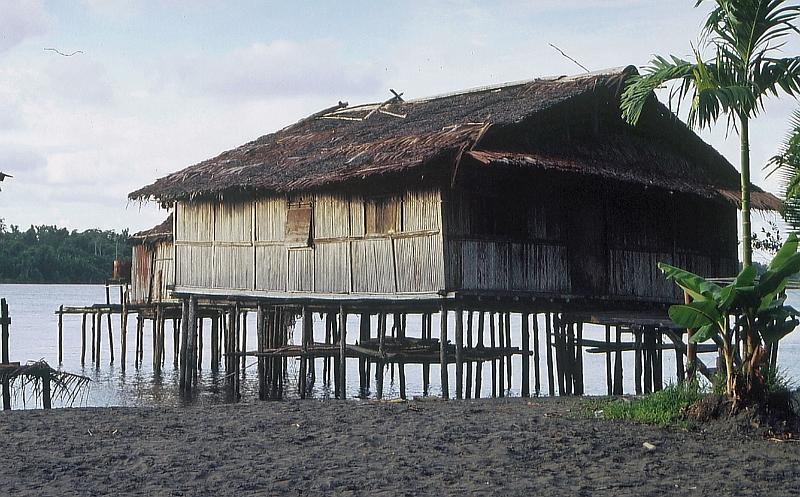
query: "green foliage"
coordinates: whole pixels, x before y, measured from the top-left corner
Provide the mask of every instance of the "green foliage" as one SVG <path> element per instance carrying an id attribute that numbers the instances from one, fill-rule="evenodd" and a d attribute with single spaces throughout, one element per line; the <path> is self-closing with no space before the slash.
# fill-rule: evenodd
<path id="1" fill-rule="evenodd" d="M 789 279 L 800 272 L 800 258 L 797 235 L 791 234 L 775 255 L 763 274 L 757 280 L 757 270 L 751 266 L 744 267 L 731 284 L 721 287 L 695 274 L 660 262 L 659 267 L 669 279 L 673 280 L 693 298 L 692 303 L 670 306 L 669 313 L 671 320 L 682 327 L 695 330 L 690 342 L 697 343 L 712 339 L 721 347 L 726 361 L 726 393 L 734 399 L 763 396 L 765 366 L 762 343 L 777 342 L 800 324 L 800 313 L 790 306 L 785 305 L 785 298 L 782 294 Z M 729 327 L 730 315 L 738 316 L 736 327 L 740 327 L 743 342 L 744 357 L 740 358 L 736 355 L 735 336 L 734 330 Z"/>
<path id="2" fill-rule="evenodd" d="M 800 109 L 793 113 L 790 123 L 791 129 L 778 154 L 770 159 L 767 167 L 772 169 L 769 174 L 778 173 L 782 184 L 784 200 L 784 207 L 783 218 L 794 232 L 800 231 Z"/>
<path id="3" fill-rule="evenodd" d="M 53 226 L 31 226 L 27 231 L 20 231 L 18 226 L 6 226 L 0 219 L 0 283 L 101 283 L 110 276 L 115 252 L 122 258 L 127 258 L 127 229 L 121 233 L 113 231 L 87 230 L 83 232 L 71 231 Z"/>
<path id="4" fill-rule="evenodd" d="M 663 390 L 634 399 L 610 399 L 596 402 L 592 406 L 593 411 L 601 414 L 604 419 L 617 419 L 664 426 L 676 424 L 682 424 L 684 410 L 690 405 L 702 398 L 703 393 L 696 382 L 685 382 L 667 385 Z"/>

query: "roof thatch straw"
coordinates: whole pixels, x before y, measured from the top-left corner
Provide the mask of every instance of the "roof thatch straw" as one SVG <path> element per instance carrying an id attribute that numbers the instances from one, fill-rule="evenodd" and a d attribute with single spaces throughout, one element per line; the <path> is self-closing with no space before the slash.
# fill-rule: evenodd
<path id="1" fill-rule="evenodd" d="M 619 95 L 625 79 L 637 69 L 630 67 L 578 76 L 540 79 L 410 101 L 397 98 L 383 103 L 348 107 L 344 104 L 324 110 L 283 129 L 165 177 L 128 195 L 133 200 L 154 199 L 166 205 L 175 200 L 249 192 L 283 192 L 307 190 L 389 174 L 405 174 L 424 165 L 453 166 L 453 161 L 471 160 L 484 165 L 528 167 L 557 170 L 685 192 L 738 203 L 738 172 L 725 158 L 704 142 L 654 98 L 636 129 L 624 124 L 619 116 Z M 553 129 L 553 115 L 559 115 L 567 127 L 588 125 L 570 116 L 584 112 L 581 117 L 602 115 L 603 125 L 590 135 L 546 132 Z M 755 208 L 778 210 L 781 203 L 772 195 L 754 187 L 752 202 Z M 525 134 L 524 146 L 509 147 L 503 136 Z"/>
<path id="2" fill-rule="evenodd" d="M 133 245 L 144 244 L 148 245 L 163 241 L 171 241 L 173 238 L 173 212 L 163 222 L 153 228 L 135 233 L 129 237 L 129 243 Z"/>
<path id="3" fill-rule="evenodd" d="M 15 398 L 21 398 L 23 405 L 27 404 L 29 395 L 33 395 L 34 401 L 42 398 L 42 384 L 45 377 L 50 379 L 50 398 L 66 406 L 71 406 L 82 394 L 91 380 L 87 377 L 53 369 L 45 360 L 39 360 L 15 367 L 8 367 L 0 368 L 0 381 L 8 384 Z"/>

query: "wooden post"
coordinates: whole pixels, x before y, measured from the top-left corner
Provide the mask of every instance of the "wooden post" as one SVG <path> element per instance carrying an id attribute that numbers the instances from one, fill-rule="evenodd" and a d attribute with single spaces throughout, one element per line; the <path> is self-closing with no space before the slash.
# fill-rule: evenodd
<path id="1" fill-rule="evenodd" d="M 455 354 L 456 392 L 456 399 L 462 399 L 463 393 L 463 359 L 462 354 L 463 350 L 463 312 L 460 307 L 456 311 L 455 342 Z"/>
<path id="2" fill-rule="evenodd" d="M 448 310 L 443 304 L 440 309 L 440 365 L 441 393 L 442 399 L 446 400 L 449 399 L 449 383 L 448 372 L 447 353 L 446 351 L 448 339 L 447 321 L 448 315 Z"/>
<path id="3" fill-rule="evenodd" d="M 605 330 L 605 336 L 606 350 L 605 355 L 606 369 L 607 391 L 607 395 L 611 396 L 614 394 L 613 383 L 612 371 L 611 348 L 611 326 L 607 324 L 604 326 Z"/>
<path id="4" fill-rule="evenodd" d="M 347 347 L 347 315 L 344 310 L 344 308 L 340 306 L 339 313 L 339 349 L 340 375 L 339 379 L 340 389 L 340 399 L 347 399 L 346 386 L 346 369 Z"/>
<path id="5" fill-rule="evenodd" d="M 637 328 L 634 330 L 635 340 L 635 395 L 641 395 L 643 390 L 642 385 L 642 349 L 643 345 L 641 329 Z"/>
<path id="6" fill-rule="evenodd" d="M 114 347 L 113 342 L 112 323 L 112 319 L 110 305 L 110 289 L 107 281 L 105 286 L 106 300 L 106 304 L 109 308 L 107 315 L 107 326 L 109 342 L 110 361 L 113 365 L 114 359 Z"/>
<path id="7" fill-rule="evenodd" d="M 553 329 L 555 337 L 555 350 L 556 372 L 558 383 L 558 392 L 560 396 L 566 394 L 565 385 L 565 376 L 564 372 L 565 364 L 563 351 L 565 347 L 564 340 L 564 335 L 558 315 L 553 315 Z"/>
<path id="8" fill-rule="evenodd" d="M 647 328 L 643 329 L 644 357 L 644 393 L 651 393 L 652 389 L 653 371 L 652 367 L 653 363 L 652 358 L 652 353 L 653 349 L 652 345 L 653 335 Z"/>
<path id="9" fill-rule="evenodd" d="M 257 309 L 256 325 L 257 341 L 257 351 L 262 352 L 266 349 L 265 342 L 265 321 L 264 304 L 259 302 Z M 259 356 L 257 359 L 257 368 L 259 400 L 266 400 L 266 366 L 264 357 Z M 218 331 L 218 318 L 215 316 L 212 320 L 212 369 L 218 368 L 218 364 L 215 360 L 217 338 L 215 338 Z M 302 311 L 305 312 L 305 307 Z"/>
<path id="10" fill-rule="evenodd" d="M 58 350 L 59 364 L 63 364 L 63 305 L 60 305 L 58 313 Z"/>
<path id="11" fill-rule="evenodd" d="M 135 352 L 134 356 L 135 362 L 135 367 L 138 368 L 139 366 L 139 353 L 141 336 L 141 332 L 143 325 L 143 319 L 142 315 L 141 310 L 137 314 L 137 318 L 135 336 Z M 93 319 L 92 324 L 93 329 L 92 336 L 94 336 L 94 321 Z M 94 345 L 92 345 L 92 350 L 94 350 Z"/>
<path id="12" fill-rule="evenodd" d="M 188 357 L 187 356 L 188 333 L 189 315 L 189 302 L 185 298 L 182 302 L 181 337 L 180 354 L 179 387 L 182 391 L 186 389 L 186 378 Z M 141 317 L 138 321 L 137 328 L 141 326 Z M 138 354 L 138 331 L 137 333 L 137 356 Z"/>
<path id="13" fill-rule="evenodd" d="M 485 326 L 484 328 L 485 315 L 484 311 L 479 311 L 479 318 L 477 334 L 477 344 L 476 348 L 482 352 L 484 348 L 484 334 Z M 475 385 L 474 398 L 481 398 L 482 382 L 482 371 L 483 361 L 479 360 L 476 363 Z"/>
<path id="14" fill-rule="evenodd" d="M 505 396 L 505 358 L 502 354 L 498 354 L 498 393 L 501 398 Z M 497 319 L 498 347 L 502 349 L 505 343 L 504 324 L 504 315 L 502 312 L 497 314 Z"/>
<path id="15" fill-rule="evenodd" d="M 85 362 L 86 344 L 86 322 L 87 314 L 82 312 L 81 336 L 81 366 L 84 366 Z"/>
<path id="16" fill-rule="evenodd" d="M 530 341 L 529 316 L 528 312 L 523 312 L 521 316 L 522 358 L 522 370 L 521 395 L 524 397 L 530 397 L 530 359 L 529 355 Z"/>
<path id="17" fill-rule="evenodd" d="M 378 399 L 383 399 L 384 370 L 384 364 L 383 360 L 376 361 L 376 395 Z M 379 352 L 383 357 L 384 351 L 384 345 L 387 325 L 386 320 L 386 313 L 380 313 L 378 319 L 378 328 Z"/>
<path id="18" fill-rule="evenodd" d="M 246 353 L 247 349 L 247 312 L 246 310 L 242 312 L 241 324 L 242 322 L 241 345 L 241 351 Z M 246 367 L 246 356 L 242 354 L 241 361 L 241 367 L 243 371 Z"/>
<path id="19" fill-rule="evenodd" d="M 198 351 L 197 356 L 196 367 L 197 371 L 202 370 L 202 364 L 204 340 L 204 319 L 201 315 L 198 319 L 198 331 L 197 340 L 198 338 L 197 347 Z"/>
<path id="20" fill-rule="evenodd" d="M 431 330 L 432 324 L 432 315 L 428 313 L 422 315 L 422 338 L 430 340 L 432 336 Z M 423 396 L 429 396 L 430 371 L 430 364 L 426 362 L 422 365 L 423 387 Z"/>
<path id="21" fill-rule="evenodd" d="M 406 387 L 405 364 L 401 359 L 398 363 L 398 372 L 400 391 L 400 398 L 404 400 L 406 399 Z M 407 315 L 402 313 L 400 321 L 400 326 L 397 330 L 398 338 L 401 344 L 405 345 Z"/>
<path id="22" fill-rule="evenodd" d="M 51 409 L 51 373 L 47 370 L 41 378 L 42 384 L 42 403 L 43 409 Z"/>
<path id="23" fill-rule="evenodd" d="M 491 379 L 492 383 L 491 392 L 491 398 L 497 398 L 497 362 L 493 355 L 491 358 Z M 489 312 L 490 336 L 490 347 L 494 353 L 496 344 L 495 331 L 496 331 L 495 320 L 495 312 Z"/>
<path id="24" fill-rule="evenodd" d="M 127 302 L 128 298 L 127 290 L 124 290 L 121 299 L 120 331 L 121 341 L 121 365 L 124 372 L 126 364 L 127 342 L 127 331 L 128 313 L 127 309 L 128 307 Z"/>
<path id="25" fill-rule="evenodd" d="M 653 368 L 653 375 L 654 391 L 659 391 L 663 389 L 663 374 L 662 351 L 663 340 L 661 330 L 657 328 L 654 328 L 653 343 L 654 347 L 653 354 L 654 361 Z"/>
<path id="26" fill-rule="evenodd" d="M 95 336 L 96 340 L 96 350 L 95 365 L 98 369 L 100 367 L 101 355 L 101 348 L 102 326 L 102 311 L 98 309 L 96 315 L 96 332 Z"/>
<path id="27" fill-rule="evenodd" d="M 616 341 L 617 349 L 615 353 L 614 375 L 613 388 L 613 395 L 622 395 L 624 390 L 623 387 L 623 359 L 621 337 L 622 333 L 620 327 L 616 325 Z"/>
<path id="28" fill-rule="evenodd" d="M 509 393 L 512 388 L 512 380 L 513 376 L 512 367 L 512 358 L 513 356 L 510 351 L 512 346 L 511 335 L 510 313 L 506 311 L 505 316 L 505 326 L 504 328 L 506 336 L 506 341 L 505 339 L 506 346 L 509 351 L 506 357 L 506 367 L 507 387 L 506 389 Z"/>
<path id="29" fill-rule="evenodd" d="M 305 399 L 307 390 L 307 370 L 308 336 L 309 330 L 312 325 L 311 321 L 313 317 L 313 313 L 308 310 L 306 306 L 303 306 L 301 310 L 301 317 L 302 321 L 301 326 L 301 348 L 300 363 L 298 383 L 298 391 L 301 399 Z"/>
<path id="30" fill-rule="evenodd" d="M 0 358 L 3 364 L 8 364 L 10 361 L 9 357 L 10 355 L 9 347 L 10 339 L 10 330 L 11 320 L 6 299 L 2 298 L 0 302 Z M 11 401 L 10 382 L 5 378 L 2 383 L 2 388 L 3 410 L 11 410 Z"/>
<path id="31" fill-rule="evenodd" d="M 367 360 L 365 357 L 359 357 L 359 393 L 360 397 L 365 398 L 368 396 L 369 379 L 366 366 Z M 370 314 L 366 313 L 360 313 L 359 340 L 359 345 L 363 346 L 370 339 L 370 333 L 371 319 Z"/>
<path id="32" fill-rule="evenodd" d="M 466 345 L 471 355 L 474 352 L 473 345 L 473 311 L 469 311 L 467 314 L 467 326 Z M 472 390 L 472 361 L 466 361 L 465 395 L 466 400 L 467 399 L 471 398 Z"/>
<path id="33" fill-rule="evenodd" d="M 538 398 L 541 392 L 540 371 L 539 339 L 538 315 L 533 313 L 533 337 L 534 371 L 534 377 L 535 384 L 534 386 L 535 394 Z"/>
<path id="34" fill-rule="evenodd" d="M 553 355 L 552 351 L 553 345 L 551 315 L 549 312 L 545 314 L 546 336 L 546 357 L 548 377 L 548 392 L 551 397 L 555 395 L 554 379 L 553 374 Z"/>

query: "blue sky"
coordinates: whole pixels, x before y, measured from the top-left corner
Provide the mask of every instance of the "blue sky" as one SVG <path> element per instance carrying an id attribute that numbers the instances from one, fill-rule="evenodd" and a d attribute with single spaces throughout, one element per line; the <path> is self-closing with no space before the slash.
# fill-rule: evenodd
<path id="1" fill-rule="evenodd" d="M 125 194 L 160 177 L 258 137 L 341 100 L 353 103 L 386 99 L 392 87 L 412 98 L 472 87 L 543 76 L 578 73 L 582 70 L 547 45 L 552 42 L 593 70 L 632 64 L 642 66 L 655 54 L 688 55 L 706 10 L 693 8 L 694 0 L 574 0 L 397 2 L 288 2 L 188 0 L 90 0 L 76 1 L 0 0 L 0 169 L 16 176 L 2 185 L 0 216 L 13 225 L 57 224 L 80 230 L 92 227 L 139 230 L 157 224 L 165 214 L 154 205 L 127 204 Z M 790 111 L 799 106 L 793 99 L 771 100 L 764 114 L 751 125 L 755 181 L 776 192 L 775 179 L 765 180 L 758 167 L 774 152 L 785 133 Z M 726 134 L 723 123 L 704 137 L 737 165 L 738 139 Z M 68 58 L 43 50 L 50 47 L 83 53 Z M 785 50 L 797 52 L 800 44 L 793 42 Z"/>

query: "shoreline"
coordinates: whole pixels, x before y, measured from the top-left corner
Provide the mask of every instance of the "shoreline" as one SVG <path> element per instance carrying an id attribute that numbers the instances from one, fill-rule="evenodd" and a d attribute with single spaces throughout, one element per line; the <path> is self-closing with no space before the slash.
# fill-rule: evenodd
<path id="1" fill-rule="evenodd" d="M 516 399 L 457 401 L 428 400 L 401 402 L 303 400 L 195 407 L 109 408 L 78 408 L 3 412 L 0 416 L 0 447 L 7 460 L 0 468 L 2 491 L 14 495 L 274 495 L 536 495 L 545 492 L 550 495 L 796 495 L 800 490 L 800 444 L 772 442 L 722 428 L 694 432 L 582 417 L 579 413 L 581 398 Z M 657 446 L 652 451 L 643 447 L 644 441 Z"/>

